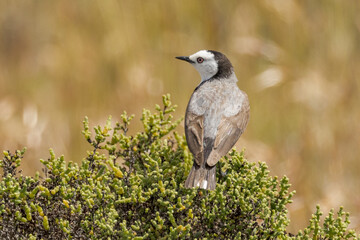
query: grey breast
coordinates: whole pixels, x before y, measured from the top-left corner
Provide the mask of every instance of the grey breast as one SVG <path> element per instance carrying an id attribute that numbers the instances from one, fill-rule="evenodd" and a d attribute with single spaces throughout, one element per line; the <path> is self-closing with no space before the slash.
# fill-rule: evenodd
<path id="1" fill-rule="evenodd" d="M 246 97 L 246 95 L 238 88 L 236 83 L 232 82 L 222 82 L 218 80 L 214 80 L 207 83 L 205 83 L 195 92 L 191 98 L 189 105 L 188 111 L 198 116 L 204 116 L 204 130 L 204 138 L 215 138 L 216 136 L 218 127 L 223 117 L 230 117 L 235 115 L 239 112 Z"/>
<path id="2" fill-rule="evenodd" d="M 236 142 L 246 127 L 249 117 L 249 102 L 246 94 L 237 87 L 235 74 L 232 79 L 214 80 L 203 83 L 193 94 L 188 105 L 185 121 L 185 131 L 190 151 L 195 155 L 195 162 L 199 165 L 205 165 L 205 160 L 209 167 L 214 166 L 221 157 L 227 153 Z"/>

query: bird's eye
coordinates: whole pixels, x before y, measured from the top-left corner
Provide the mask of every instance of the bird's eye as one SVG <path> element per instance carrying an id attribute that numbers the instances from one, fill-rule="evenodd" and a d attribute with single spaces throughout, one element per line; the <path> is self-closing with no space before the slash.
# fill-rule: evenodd
<path id="1" fill-rule="evenodd" d="M 197 60 L 198 63 L 201 63 L 205 60 L 201 57 L 198 57 Z"/>

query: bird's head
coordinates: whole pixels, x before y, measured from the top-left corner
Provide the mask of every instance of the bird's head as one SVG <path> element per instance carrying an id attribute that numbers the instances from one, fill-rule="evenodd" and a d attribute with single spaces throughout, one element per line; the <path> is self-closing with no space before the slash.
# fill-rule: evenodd
<path id="1" fill-rule="evenodd" d="M 201 77 L 202 82 L 207 80 L 214 79 L 226 78 L 230 76 L 233 72 L 233 67 L 231 63 L 225 55 L 219 52 L 211 50 L 201 50 L 192 55 L 188 56 L 180 56 L 175 58 L 186 61 L 192 64 L 199 73 Z"/>

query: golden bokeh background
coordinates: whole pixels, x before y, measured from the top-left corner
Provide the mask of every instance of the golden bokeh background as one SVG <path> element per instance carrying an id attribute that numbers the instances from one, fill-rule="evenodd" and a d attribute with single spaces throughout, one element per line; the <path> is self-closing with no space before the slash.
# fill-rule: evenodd
<path id="1" fill-rule="evenodd" d="M 80 162 L 89 147 L 81 134 L 83 116 L 88 116 L 92 125 L 103 124 L 110 114 L 116 121 L 124 110 L 136 115 L 132 125 L 132 132 L 140 130 L 139 120 L 142 108 L 153 109 L 154 103 L 161 103 L 161 94 L 170 93 L 174 103 L 178 105 L 177 118 L 182 117 L 189 98 L 200 79 L 197 72 L 189 65 L 174 58 L 179 55 L 189 55 L 201 49 L 213 49 L 225 53 L 232 62 L 239 80 L 238 86 L 248 93 L 251 103 L 251 118 L 247 130 L 237 145 L 237 149 L 246 148 L 246 156 L 251 161 L 264 161 L 269 165 L 272 175 L 287 175 L 297 192 L 293 204 L 289 205 L 291 223 L 288 231 L 295 232 L 306 225 L 316 205 L 320 204 L 324 212 L 342 205 L 351 213 L 351 227 L 359 230 L 360 224 L 360 55 L 360 4 L 354 0 L 312 0 L 298 1 L 294 0 L 222 1 L 211 0 L 161 1 L 109 1 L 14 1 L 6 0 L 0 2 L 0 150 L 13 150 L 27 146 L 28 150 L 23 165 L 23 174 L 31 174 L 42 169 L 38 159 L 48 157 L 48 149 L 53 148 L 58 155 L 65 154 L 65 159 Z M 184 132 L 181 125 L 176 131 Z"/>

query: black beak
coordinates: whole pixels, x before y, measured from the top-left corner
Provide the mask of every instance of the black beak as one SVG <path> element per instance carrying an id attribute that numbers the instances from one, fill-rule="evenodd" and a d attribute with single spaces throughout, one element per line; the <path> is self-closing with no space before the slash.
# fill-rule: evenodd
<path id="1" fill-rule="evenodd" d="M 179 57 L 174 57 L 177 59 L 189 62 L 190 63 L 196 63 L 189 58 L 190 57 L 184 56 L 177 56 Z"/>

